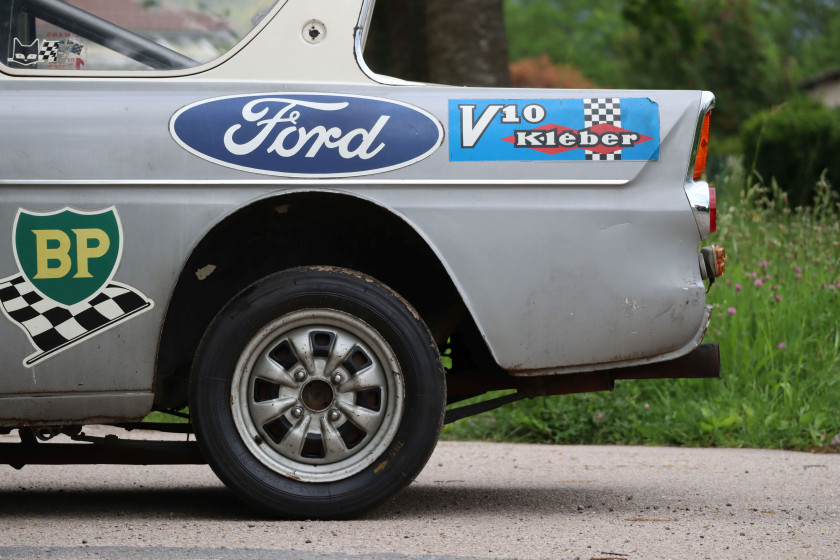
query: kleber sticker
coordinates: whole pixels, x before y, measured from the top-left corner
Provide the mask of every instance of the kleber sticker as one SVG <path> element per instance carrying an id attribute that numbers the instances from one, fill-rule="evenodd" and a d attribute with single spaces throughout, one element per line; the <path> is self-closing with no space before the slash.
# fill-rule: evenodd
<path id="1" fill-rule="evenodd" d="M 56 212 L 38 213 L 19 209 L 13 228 L 13 247 L 19 273 L 0 280 L 0 308 L 7 318 L 24 331 L 36 352 L 23 360 L 24 366 L 30 367 L 113 327 L 153 307 L 153 302 L 132 287 L 112 280 L 120 262 L 123 244 L 122 229 L 116 209 L 112 207 L 98 212 L 88 212 L 65 208 Z"/>
<path id="2" fill-rule="evenodd" d="M 181 109 L 172 118 L 170 128 L 173 138 L 183 147 L 199 157 L 227 167 L 264 174 L 295 177 L 336 177 L 374 174 L 404 167 L 426 158 L 443 143 L 443 127 L 432 115 L 418 108 L 396 101 L 361 96 L 305 93 L 270 93 L 216 98 L 197 102 Z"/>
<path id="3" fill-rule="evenodd" d="M 449 152 L 451 161 L 639 161 L 657 160 L 659 156 L 659 119 L 658 104 L 646 98 L 588 98 L 584 99 L 541 99 L 449 100 Z"/>

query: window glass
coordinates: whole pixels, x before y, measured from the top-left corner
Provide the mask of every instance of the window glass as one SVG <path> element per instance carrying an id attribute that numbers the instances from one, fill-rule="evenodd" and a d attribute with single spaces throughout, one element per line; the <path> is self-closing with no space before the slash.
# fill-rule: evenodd
<path id="1" fill-rule="evenodd" d="M 11 68 L 35 70 L 160 70 L 188 68 L 211 61 L 229 50 L 261 21 L 278 0 L 0 0 L 0 62 Z"/>

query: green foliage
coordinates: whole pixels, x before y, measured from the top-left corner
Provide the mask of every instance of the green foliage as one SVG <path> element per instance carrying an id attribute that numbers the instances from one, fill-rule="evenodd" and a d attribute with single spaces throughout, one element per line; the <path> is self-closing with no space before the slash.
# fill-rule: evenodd
<path id="1" fill-rule="evenodd" d="M 715 129 L 727 132 L 735 131 L 741 122 L 757 110 L 784 99 L 786 85 L 767 49 L 768 39 L 757 25 L 761 4 L 756 0 L 626 0 L 623 14 L 628 26 L 621 42 L 631 72 L 626 76 L 629 86 L 642 88 L 689 89 L 712 90 L 716 95 Z"/>
<path id="2" fill-rule="evenodd" d="M 781 71 L 793 86 L 804 80 L 840 66 L 840 3 L 836 0 L 788 0 L 784 2 L 762 3 L 762 8 L 760 26 L 769 40 L 766 45 L 768 55 L 776 60 Z"/>
<path id="3" fill-rule="evenodd" d="M 756 114 L 746 122 L 741 131 L 744 160 L 748 166 L 753 166 L 758 176 L 766 181 L 776 180 L 780 184 L 787 185 L 790 204 L 794 206 L 811 204 L 815 191 L 815 186 L 823 172 L 827 171 L 827 180 L 840 182 L 840 111 L 826 107 L 808 98 L 799 98 L 776 108 Z"/>
<path id="4" fill-rule="evenodd" d="M 800 81 L 840 67 L 840 0 L 791 0 L 787 2 L 764 2 L 760 0 L 525 0 L 504 0 L 510 61 L 548 55 L 553 63 L 576 68 L 601 87 L 672 89 L 704 89 L 713 91 L 718 98 L 714 124 L 716 134 L 735 134 L 740 124 L 757 111 L 780 102 L 797 90 Z"/>
<path id="5" fill-rule="evenodd" d="M 696 379 L 617 381 L 614 391 L 524 401 L 446 426 L 445 438 L 573 444 L 644 444 L 808 449 L 825 446 L 840 429 L 840 218 L 837 197 L 826 181 L 819 182 L 815 206 L 790 209 L 777 185 L 766 186 L 745 179 L 743 169 L 732 162 L 719 178 L 719 230 L 712 241 L 726 246 L 728 258 L 726 275 L 712 286 L 708 299 L 715 307 L 707 341 L 721 344 L 722 379 Z"/>
<path id="6" fill-rule="evenodd" d="M 622 16 L 625 22 L 640 32 L 633 37 L 635 56 L 645 60 L 655 59 L 665 52 L 669 58 L 675 59 L 679 57 L 695 57 L 701 45 L 702 29 L 697 26 L 694 15 L 683 0 L 626 0 L 622 10 Z"/>
<path id="7" fill-rule="evenodd" d="M 623 81 L 620 49 L 616 40 L 623 24 L 620 11 L 614 1 L 598 0 L 505 0 L 505 18 L 510 60 L 515 61 L 525 58 L 537 58 L 544 54 L 549 56 L 553 62 L 578 68 L 583 75 L 605 87 L 621 87 Z"/>

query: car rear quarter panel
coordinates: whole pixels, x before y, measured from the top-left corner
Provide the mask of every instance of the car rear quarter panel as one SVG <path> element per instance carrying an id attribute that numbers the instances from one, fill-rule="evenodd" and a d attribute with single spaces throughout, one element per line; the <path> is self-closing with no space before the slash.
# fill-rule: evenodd
<path id="1" fill-rule="evenodd" d="M 610 91 L 609 97 L 647 97 L 658 104 L 661 142 L 659 160 L 647 162 L 454 162 L 448 153 L 450 99 L 574 99 L 603 96 L 604 92 L 561 90 L 472 90 L 432 86 L 289 84 L 274 82 L 214 82 L 188 78 L 83 80 L 84 79 L 0 78 L 0 218 L 6 241 L 0 240 L 0 277 L 16 272 L 11 240 L 14 217 L 19 208 L 42 213 L 66 207 L 93 211 L 115 205 L 122 221 L 125 243 L 121 265 L 114 279 L 134 285 L 156 303 L 151 311 L 29 369 L 20 361 L 32 350 L 22 332 L 8 321 L 0 321 L 1 395 L 88 392 L 152 391 L 156 350 L 168 302 L 189 253 L 214 224 L 247 203 L 288 192 L 323 190 L 351 194 L 390 209 L 417 230 L 428 242 L 447 269 L 499 365 L 515 372 L 588 370 L 610 363 L 649 359 L 694 348 L 705 325 L 705 302 L 696 251 L 700 237 L 683 188 L 700 98 L 699 92 Z M 397 100 L 425 110 L 441 122 L 446 132 L 441 147 L 426 159 L 397 170 L 351 178 L 306 179 L 269 176 L 232 169 L 199 158 L 179 146 L 168 131 L 171 117 L 182 107 L 211 97 L 264 92 L 329 92 Z"/>

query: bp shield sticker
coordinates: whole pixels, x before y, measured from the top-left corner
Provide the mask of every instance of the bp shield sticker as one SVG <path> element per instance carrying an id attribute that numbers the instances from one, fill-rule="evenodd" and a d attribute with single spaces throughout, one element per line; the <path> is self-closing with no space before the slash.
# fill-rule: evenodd
<path id="1" fill-rule="evenodd" d="M 56 212 L 38 213 L 19 209 L 13 228 L 13 247 L 19 273 L 0 280 L 0 307 L 7 318 L 23 330 L 37 351 L 22 362 L 30 367 L 127 320 L 153 307 L 153 302 L 131 287 L 112 280 L 119 265 L 123 246 L 122 229 L 116 209 L 112 207 L 101 211 L 88 212 L 65 208 Z"/>
<path id="2" fill-rule="evenodd" d="M 18 265 L 25 278 L 45 297 L 67 306 L 85 301 L 100 291 L 113 276 L 121 253 L 122 238 L 115 210 L 111 209 L 95 213 L 83 213 L 66 209 L 52 214 L 35 214 L 22 210 L 18 212 L 15 228 L 14 247 Z"/>
<path id="3" fill-rule="evenodd" d="M 659 118 L 658 105 L 648 98 L 587 98 L 583 99 L 543 99 L 449 100 L 450 161 L 642 161 L 659 160 Z"/>

